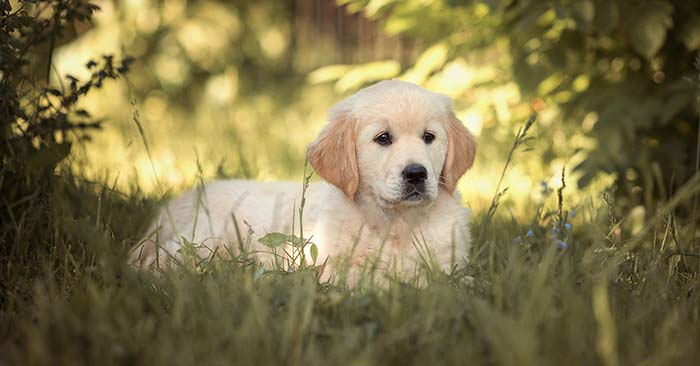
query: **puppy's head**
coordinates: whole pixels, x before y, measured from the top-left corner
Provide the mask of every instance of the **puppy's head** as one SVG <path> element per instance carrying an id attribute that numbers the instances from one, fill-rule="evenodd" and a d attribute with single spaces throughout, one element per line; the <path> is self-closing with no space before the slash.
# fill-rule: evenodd
<path id="1" fill-rule="evenodd" d="M 426 205 L 436 200 L 440 186 L 451 193 L 455 188 L 457 181 L 473 164 L 477 144 L 471 134 L 454 115 L 451 100 L 446 96 L 428 91 L 414 84 L 396 80 L 390 80 L 377 83 L 360 91 L 334 106 L 329 113 L 329 121 L 316 140 L 309 145 L 308 158 L 315 171 L 323 178 L 343 191 L 350 199 L 354 199 L 358 192 L 371 195 L 381 206 L 388 207 Z"/>

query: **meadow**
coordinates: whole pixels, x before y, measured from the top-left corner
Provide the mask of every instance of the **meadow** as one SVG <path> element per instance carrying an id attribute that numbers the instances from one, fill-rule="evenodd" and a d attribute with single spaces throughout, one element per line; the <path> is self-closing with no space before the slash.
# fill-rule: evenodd
<path id="1" fill-rule="evenodd" d="M 700 60 L 678 58 L 691 72 L 672 74 L 672 67 L 661 67 L 671 47 L 632 48 L 638 58 L 607 59 L 606 81 L 626 82 L 634 71 L 653 77 L 650 99 L 608 98 L 614 110 L 580 111 L 572 103 L 601 95 L 599 75 L 552 72 L 530 94 L 517 66 L 517 51 L 500 39 L 483 39 L 489 47 L 463 51 L 476 41 L 445 13 L 487 28 L 506 16 L 480 3 L 450 6 L 440 1 L 387 1 L 393 8 L 373 2 L 341 1 L 336 6 L 382 23 L 379 33 L 417 38 L 417 53 L 406 60 L 328 60 L 330 43 L 291 37 L 292 24 L 305 24 L 286 13 L 304 13 L 303 3 L 325 4 L 316 14 L 331 10 L 336 2 L 140 2 L 103 0 L 90 22 L 53 18 L 74 26 L 66 39 L 44 50 L 45 38 L 16 38 L 37 49 L 2 43 L 0 50 L 27 60 L 26 65 L 0 58 L 4 126 L 0 186 L 0 365 L 539 365 L 695 365 L 700 359 L 700 224 L 697 132 Z M 323 124 L 326 110 L 336 101 L 377 80 L 395 77 L 412 81 L 453 97 L 458 115 L 475 134 L 480 145 L 475 165 L 457 186 L 473 213 L 470 224 L 474 241 L 467 267 L 448 273 L 431 272 L 423 286 L 368 270 L 359 286 L 349 287 L 342 281 L 318 282 L 315 266 L 262 266 L 247 254 L 201 258 L 190 254 L 176 267 L 161 273 L 139 272 L 127 264 L 128 252 L 143 236 L 158 208 L 169 198 L 204 181 L 222 178 L 304 181 L 304 150 Z M 539 14 L 531 26 L 559 28 L 586 20 L 575 12 Z M 657 72 L 664 69 L 666 78 L 688 78 L 665 95 Z M 3 12 L 3 36 L 19 37 L 9 25 L 16 7 Z M 660 127 L 633 113 L 639 107 L 665 121 Z M 100 56 L 124 50 L 134 58 Z M 27 114 L 16 113 L 9 94 Z M 678 147 L 692 147 L 690 155 L 678 154 Z M 89 129 L 93 115 L 101 129 Z M 340 55 L 349 46 L 337 40 Z M 350 48 L 352 57 L 367 51 Z M 651 67 L 634 68 L 635 60 Z M 687 39 L 669 37 L 668 43 Z M 60 0 L 45 3 L 60 7 Z"/>
<path id="2" fill-rule="evenodd" d="M 699 192 L 700 182 L 692 180 L 633 234 L 620 228 L 629 216 L 617 217 L 612 203 L 599 196 L 571 207 L 563 190 L 541 183 L 541 199 L 528 202 L 531 219 L 519 221 L 496 206 L 475 215 L 471 226 L 476 238 L 470 263 L 464 271 L 432 277 L 425 288 L 394 280 L 379 286 L 369 280 L 355 288 L 333 283 L 318 283 L 314 268 L 262 268 L 249 258 L 215 259 L 190 258 L 173 270 L 160 274 L 137 272 L 127 264 L 127 254 L 153 211 L 156 201 L 138 194 L 126 195 L 105 184 L 65 182 L 56 190 L 51 211 L 58 216 L 49 231 L 57 238 L 52 247 L 36 255 L 30 245 L 19 243 L 13 247 L 13 259 L 3 271 L 2 364 L 145 364 L 149 365 L 234 364 L 483 364 L 552 365 L 564 364 L 645 365 L 694 364 L 698 357 L 700 303 L 697 274 L 699 262 L 697 256 L 681 252 L 678 237 L 693 224 L 678 223 L 671 212 Z M 518 155 L 509 164 L 518 165 Z"/>

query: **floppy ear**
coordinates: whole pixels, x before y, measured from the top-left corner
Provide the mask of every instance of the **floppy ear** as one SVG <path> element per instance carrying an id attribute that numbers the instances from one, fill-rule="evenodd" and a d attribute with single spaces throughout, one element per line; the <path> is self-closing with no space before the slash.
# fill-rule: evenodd
<path id="1" fill-rule="evenodd" d="M 445 126 L 448 143 L 447 156 L 443 168 L 441 176 L 441 181 L 445 188 L 451 193 L 453 192 L 459 179 L 473 164 L 476 152 L 476 141 L 470 132 L 454 114 L 452 113 Z"/>
<path id="2" fill-rule="evenodd" d="M 308 146 L 307 153 L 308 160 L 317 174 L 333 185 L 342 190 L 349 199 L 353 200 L 359 184 L 359 175 L 355 150 L 356 132 L 356 121 L 349 110 L 335 107 L 329 115 L 329 122 L 322 130 L 317 138 Z"/>

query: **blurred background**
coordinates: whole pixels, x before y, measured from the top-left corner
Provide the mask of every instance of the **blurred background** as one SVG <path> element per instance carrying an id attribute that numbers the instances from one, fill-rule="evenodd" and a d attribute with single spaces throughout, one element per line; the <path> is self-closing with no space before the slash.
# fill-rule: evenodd
<path id="1" fill-rule="evenodd" d="M 479 211 L 489 205 L 516 132 L 533 112 L 539 113 L 526 150 L 518 150 L 503 185 L 510 188 L 504 202 L 515 216 L 527 214 L 528 205 L 542 194 L 542 181 L 558 188 L 563 167 L 567 169 L 567 194 L 577 202 L 598 198 L 604 189 L 616 190 L 617 204 L 624 210 L 636 207 L 648 212 L 697 170 L 698 108 L 698 71 L 693 63 L 700 46 L 700 2 L 673 0 L 643 1 L 613 0 L 546 1 L 536 0 L 296 0 L 217 1 L 213 0 L 101 0 L 91 22 L 72 23 L 70 40 L 55 47 L 51 84 L 62 85 L 66 74 L 79 78 L 89 78 L 85 63 L 102 54 L 131 55 L 135 60 L 123 82 L 109 82 L 79 102 L 81 107 L 106 121 L 102 131 L 93 134 L 90 142 L 74 152 L 73 164 L 93 179 L 106 179 L 124 191 L 139 189 L 156 196 L 185 189 L 201 178 L 243 177 L 264 180 L 301 180 L 305 147 L 324 124 L 326 110 L 335 102 L 378 80 L 394 78 L 410 81 L 454 98 L 458 116 L 479 140 L 476 165 L 459 184 L 466 204 Z M 142 124 L 147 149 L 135 120 Z"/>
<path id="2" fill-rule="evenodd" d="M 402 364 L 454 363 L 540 365 L 582 364 L 633 365 L 698 364 L 700 337 L 700 198 L 699 98 L 700 94 L 700 0 L 0 0 L 0 364 L 123 364 L 211 364 L 234 359 L 244 364 Z M 319 133 L 330 105 L 374 82 L 391 77 L 410 81 L 453 98 L 458 116 L 477 137 L 479 146 L 475 165 L 459 183 L 464 203 L 474 209 L 472 258 L 465 270 L 429 279 L 427 288 L 415 291 L 408 285 L 353 290 L 309 281 L 319 267 L 291 270 L 261 267 L 247 252 L 221 261 L 189 257 L 163 276 L 132 272 L 126 254 L 140 241 L 159 203 L 204 180 L 232 177 L 302 182 L 305 147 Z M 534 112 L 539 117 L 513 152 L 515 136 Z M 495 195 L 506 161 L 511 163 L 503 178 L 504 195 Z M 195 242 L 181 247 L 185 253 L 198 251 Z M 565 168 L 566 188 L 558 191 Z"/>

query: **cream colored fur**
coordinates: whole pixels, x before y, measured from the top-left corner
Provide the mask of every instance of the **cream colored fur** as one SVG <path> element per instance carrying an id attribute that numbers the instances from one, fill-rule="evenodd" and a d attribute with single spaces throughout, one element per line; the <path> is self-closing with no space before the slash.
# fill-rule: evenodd
<path id="1" fill-rule="evenodd" d="M 457 181 L 473 163 L 476 145 L 470 133 L 454 115 L 449 98 L 403 81 L 392 80 L 378 83 L 362 90 L 333 107 L 330 112 L 328 123 L 308 149 L 308 158 L 316 173 L 327 181 L 309 185 L 304 216 L 305 236 L 318 245 L 319 263 L 329 259 L 324 276 L 332 275 L 341 258 L 348 258 L 354 272 L 371 260 L 378 258 L 378 269 L 409 276 L 426 256 L 422 249 L 428 247 L 435 265 L 446 271 L 467 261 L 470 242 L 468 225 L 469 210 L 461 205 L 455 188 Z M 269 183 L 241 180 L 214 181 L 184 194 L 169 203 L 153 225 L 151 235 L 132 251 L 132 263 L 141 268 L 161 268 L 180 256 L 181 237 L 200 245 L 200 255 L 207 257 L 216 247 L 227 246 L 228 250 L 219 249 L 218 253 L 237 253 L 243 244 L 248 251 L 256 251 L 259 261 L 270 264 L 272 257 L 258 239 L 269 232 L 291 233 L 291 217 L 298 217 L 297 207 L 300 201 L 302 184 L 282 182 Z M 409 164 L 422 164 L 427 170 L 424 194 L 417 200 L 404 200 L 401 171 Z M 386 147 L 376 143 L 375 138 L 384 131 L 392 135 L 392 143 Z M 435 140 L 427 144 L 422 138 L 427 131 L 435 135 Z M 236 232 L 233 217 L 237 221 L 242 242 Z"/>

